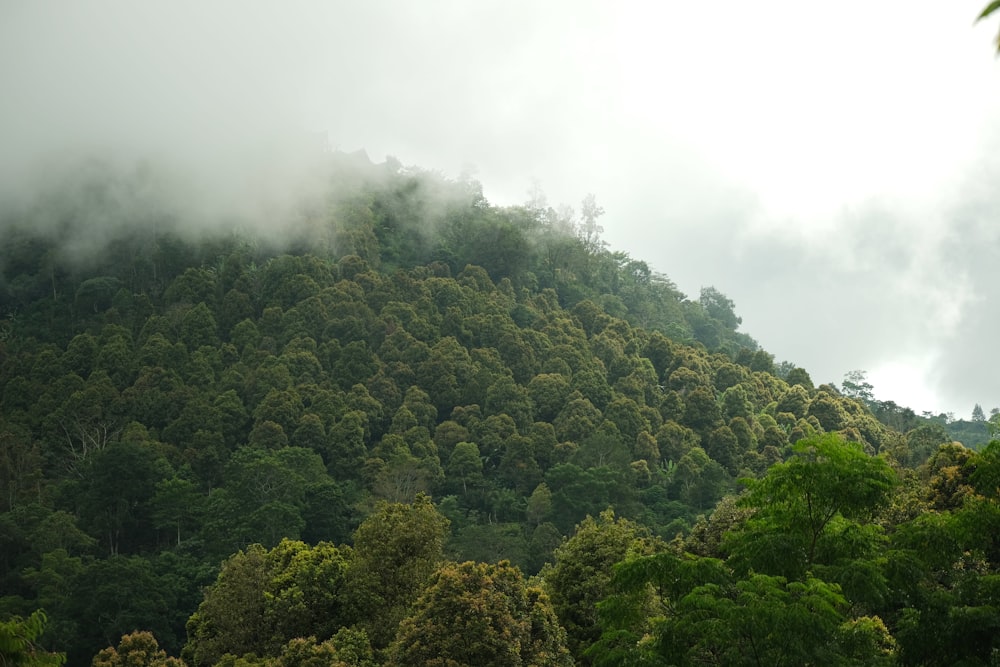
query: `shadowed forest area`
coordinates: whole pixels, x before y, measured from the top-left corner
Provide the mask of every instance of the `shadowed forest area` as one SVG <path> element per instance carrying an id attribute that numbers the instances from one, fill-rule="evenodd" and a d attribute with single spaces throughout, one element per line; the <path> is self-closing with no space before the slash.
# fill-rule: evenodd
<path id="1" fill-rule="evenodd" d="M 733 302 L 712 286 L 689 298 L 661 273 L 602 241 L 601 209 L 592 195 L 575 211 L 534 202 L 501 208 L 487 202 L 478 183 L 334 152 L 323 167 L 328 189 L 273 225 L 184 218 L 179 210 L 149 204 L 157 174 L 87 163 L 71 181 L 0 217 L 0 654 L 6 664 L 299 666 L 312 665 L 992 665 L 1000 654 L 1000 443 L 956 442 L 940 419 L 872 398 L 859 375 L 843 385 L 815 384 L 805 369 L 777 361 L 742 330 Z"/>

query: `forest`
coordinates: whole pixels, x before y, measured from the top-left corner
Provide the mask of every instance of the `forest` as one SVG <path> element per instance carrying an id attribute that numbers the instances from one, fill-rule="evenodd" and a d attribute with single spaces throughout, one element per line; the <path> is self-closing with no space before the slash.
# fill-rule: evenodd
<path id="1" fill-rule="evenodd" d="M 964 445 L 948 432 L 946 421 L 873 399 L 860 374 L 839 385 L 814 383 L 806 369 L 778 361 L 742 331 L 733 301 L 711 286 L 689 299 L 664 275 L 602 241 L 601 208 L 591 195 L 576 210 L 549 207 L 540 197 L 520 206 L 491 205 L 478 183 L 334 151 L 323 166 L 324 192 L 268 226 L 186 219 L 180 210 L 149 204 L 157 173 L 89 162 L 27 204 L 0 211 L 0 630 L 0 663 L 11 664 L 120 666 L 671 665 L 994 665 L 1000 662 L 1000 442 L 988 442 L 1000 417 L 979 420 Z"/>

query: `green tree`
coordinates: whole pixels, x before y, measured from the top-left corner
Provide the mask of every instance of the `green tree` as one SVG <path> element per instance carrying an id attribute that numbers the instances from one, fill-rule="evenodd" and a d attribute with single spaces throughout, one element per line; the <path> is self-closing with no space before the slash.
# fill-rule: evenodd
<path id="1" fill-rule="evenodd" d="M 427 588 L 416 601 L 410 614 L 400 625 L 396 639 L 391 646 L 388 664 L 401 666 L 569 667 L 573 662 L 565 645 L 565 633 L 559 625 L 547 596 L 542 590 L 526 585 L 519 570 L 505 560 L 495 565 L 471 562 L 445 565 L 436 571 Z"/>
<path id="2" fill-rule="evenodd" d="M 570 391 L 569 381 L 564 375 L 553 373 L 544 373 L 533 377 L 527 385 L 528 395 L 534 408 L 534 417 L 536 421 L 550 422 L 554 420 L 563 406 Z"/>
<path id="3" fill-rule="evenodd" d="M 250 653 L 262 656 L 275 656 L 290 639 L 309 636 L 330 637 L 346 620 L 344 589 L 348 561 L 343 552 L 330 543 L 321 542 L 311 547 L 300 541 L 285 540 L 269 551 L 257 543 L 225 560 L 215 582 L 206 590 L 204 599 L 187 622 L 188 641 L 181 655 L 192 665 L 214 665 L 227 653 L 238 655 Z"/>
<path id="4" fill-rule="evenodd" d="M 702 447 L 694 447 L 682 455 L 677 463 L 670 481 L 670 487 L 676 497 L 686 504 L 698 509 L 708 509 L 714 505 L 726 491 L 730 479 L 722 465 L 708 456 Z"/>
<path id="5" fill-rule="evenodd" d="M 609 421 L 605 420 L 594 430 L 583 438 L 573 458 L 574 463 L 584 468 L 605 467 L 621 469 L 628 465 L 630 458 L 630 454 L 616 425 Z"/>
<path id="6" fill-rule="evenodd" d="M 811 391 L 814 387 L 812 380 L 807 371 L 800 367 L 796 367 L 791 369 L 785 379 L 785 380 L 789 386 L 801 386 L 808 391 Z"/>
<path id="7" fill-rule="evenodd" d="M 170 610 L 181 603 L 176 582 L 162 573 L 162 565 L 144 557 L 120 555 L 88 562 L 72 583 L 72 593 L 64 611 L 71 619 L 87 619 L 76 624 L 76 631 L 72 636 L 62 638 L 60 643 L 67 648 L 68 660 L 71 664 L 85 664 L 103 647 L 108 646 L 121 636 L 138 628 L 145 628 L 164 640 L 165 644 L 173 646 L 178 643 L 177 632 L 181 630 Z"/>
<path id="8" fill-rule="evenodd" d="M 449 543 L 449 551 L 457 561 L 469 560 L 479 562 L 497 563 L 505 560 L 520 568 L 527 565 L 529 561 L 529 542 L 522 524 L 511 522 L 494 522 L 467 525 L 455 531 Z"/>
<path id="9" fill-rule="evenodd" d="M 584 398 L 578 393 L 574 392 L 569 397 L 553 424 L 557 435 L 563 441 L 579 442 L 595 431 L 602 420 L 602 416 L 599 410 L 588 399 Z"/>
<path id="10" fill-rule="evenodd" d="M 735 305 L 733 301 L 713 287 L 701 288 L 699 301 L 709 316 L 722 324 L 725 328 L 735 331 L 742 322 L 742 318 L 735 315 Z"/>
<path id="11" fill-rule="evenodd" d="M 117 647 L 108 647 L 101 650 L 93 659 L 91 667 L 185 667 L 185 663 L 180 659 L 168 656 L 166 652 L 160 646 L 153 634 L 147 631 L 136 631 L 122 636 Z"/>
<path id="12" fill-rule="evenodd" d="M 611 587 L 614 592 L 598 605 L 604 630 L 600 640 L 587 652 L 596 665 L 648 664 L 691 665 L 708 664 L 741 665 L 790 664 L 839 665 L 895 665 L 896 644 L 879 617 L 848 617 L 849 605 L 839 587 L 810 576 L 801 582 L 752 572 L 740 579 L 722 560 L 665 552 L 627 559 L 616 567 Z"/>
<path id="13" fill-rule="evenodd" d="M 160 529 L 170 529 L 176 533 L 176 544 L 180 547 L 182 540 L 182 532 L 193 531 L 196 527 L 197 521 L 200 517 L 204 499 L 198 492 L 195 484 L 188 480 L 175 476 L 168 479 L 163 479 L 157 483 L 155 494 L 150 500 L 154 525 Z"/>
<path id="14" fill-rule="evenodd" d="M 631 521 L 616 517 L 610 509 L 595 518 L 588 516 L 578 525 L 574 534 L 555 550 L 553 564 L 544 568 L 541 575 L 559 621 L 567 633 L 567 644 L 577 663 L 590 664 L 583 656 L 587 648 L 601 636 L 595 604 L 609 594 L 614 565 L 625 558 L 629 552 L 641 552 L 646 549 L 647 531 Z"/>
<path id="15" fill-rule="evenodd" d="M 284 538 L 298 539 L 306 527 L 306 517 L 311 514 L 310 501 L 311 493 L 332 483 L 320 456 L 312 451 L 293 447 L 271 450 L 244 447 L 234 453 L 226 467 L 226 481 L 223 488 L 213 491 L 208 500 L 202 534 L 214 552 L 224 554 L 258 541 L 270 549 Z M 341 508 L 325 507 L 327 513 L 336 514 Z"/>
<path id="16" fill-rule="evenodd" d="M 47 624 L 47 617 L 43 610 L 37 610 L 26 618 L 15 616 L 5 621 L 0 622 L 0 663 L 14 667 L 56 667 L 63 664 L 66 660 L 65 654 L 48 652 L 41 648 L 37 643 Z"/>
<path id="17" fill-rule="evenodd" d="M 357 608 L 356 617 L 371 639 L 373 647 L 380 650 L 389 644 L 398 625 L 441 561 L 449 521 L 440 514 L 426 495 L 419 494 L 412 504 L 383 503 L 358 528 L 354 535 L 354 548 L 349 571 L 348 587 L 352 601 Z"/>
<path id="18" fill-rule="evenodd" d="M 112 444 L 89 457 L 83 470 L 79 508 L 83 517 L 111 555 L 134 550 L 153 541 L 150 531 L 152 524 L 153 497 L 158 484 L 167 477 L 169 466 L 148 444 L 125 440 Z"/>
<path id="19" fill-rule="evenodd" d="M 483 466 L 478 447 L 472 442 L 461 442 L 456 444 L 453 450 L 446 469 L 447 477 L 450 485 L 456 486 L 460 485 L 462 495 L 468 494 L 471 483 L 473 490 L 483 482 Z"/>
<path id="20" fill-rule="evenodd" d="M 185 313 L 180 323 L 180 342 L 184 343 L 189 351 L 193 351 L 202 346 L 215 346 L 219 345 L 218 334 L 218 328 L 213 314 L 204 302 L 200 302 Z"/>
<path id="21" fill-rule="evenodd" d="M 869 456 L 858 444 L 846 442 L 837 434 L 827 434 L 799 441 L 794 447 L 795 455 L 786 462 L 773 465 L 761 480 L 746 480 L 750 490 L 744 502 L 758 511 L 742 530 L 731 533 L 729 544 L 733 560 L 741 571 L 754 571 L 796 578 L 800 577 L 827 553 L 824 549 L 827 538 L 846 529 L 843 519 L 859 527 L 871 521 L 877 511 L 889 501 L 890 493 L 897 481 L 895 473 L 883 459 Z"/>
<path id="22" fill-rule="evenodd" d="M 835 637 L 840 625 L 845 619 L 846 602 L 837 589 L 815 579 L 804 582 L 789 582 L 779 577 L 756 574 L 730 588 L 713 584 L 697 587 L 678 601 L 677 615 L 668 621 L 657 644 L 659 649 L 670 662 L 695 663 L 701 658 L 711 656 L 720 664 L 733 665 L 795 664 L 817 664 L 832 665 L 840 662 Z"/>
<path id="23" fill-rule="evenodd" d="M 854 398 L 867 404 L 871 404 L 874 400 L 873 391 L 874 387 L 867 380 L 867 373 L 862 370 L 856 370 L 846 373 L 841 386 L 844 395 L 850 398 Z"/>

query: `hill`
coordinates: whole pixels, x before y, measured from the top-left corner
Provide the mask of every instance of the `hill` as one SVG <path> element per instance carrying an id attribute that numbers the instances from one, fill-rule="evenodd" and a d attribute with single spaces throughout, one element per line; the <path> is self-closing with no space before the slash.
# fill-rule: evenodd
<path id="1" fill-rule="evenodd" d="M 371 516 L 429 498 L 451 529 L 442 534 L 442 558 L 512 564 L 530 575 L 553 565 L 565 538 L 608 507 L 651 540 L 702 539 L 712 528 L 705 517 L 723 499 L 796 457 L 795 442 L 836 434 L 903 471 L 923 463 L 948 437 L 925 429 L 902 433 L 879 422 L 865 404 L 828 385 L 814 386 L 806 370 L 781 366 L 741 330 L 733 302 L 712 287 L 690 300 L 644 262 L 609 249 L 600 238 L 600 208 L 590 196 L 579 215 L 536 206 L 498 207 L 487 203 L 475 181 L 452 181 L 395 163 L 373 164 L 363 156 L 332 154 L 322 172 L 327 188 L 270 223 L 184 218 L 182 210 L 150 205 L 156 179 L 141 169 L 129 174 L 90 165 L 79 179 L 2 216 L 5 242 L 0 250 L 0 580 L 0 612 L 26 617 L 40 607 L 48 612 L 47 644 L 80 665 L 133 629 L 150 630 L 173 656 L 192 638 L 192 617 L 224 559 L 289 544 L 351 544 Z"/>

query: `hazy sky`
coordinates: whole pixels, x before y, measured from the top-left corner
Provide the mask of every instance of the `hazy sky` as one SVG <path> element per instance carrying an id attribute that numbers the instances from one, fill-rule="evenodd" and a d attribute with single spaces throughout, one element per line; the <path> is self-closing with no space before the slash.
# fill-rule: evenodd
<path id="1" fill-rule="evenodd" d="M 974 403 L 1000 407 L 1000 376 L 989 351 L 1000 327 L 1000 73 L 993 51 L 997 21 L 972 26 L 986 0 L 843 0 L 837 4 L 788 0 L 693 2 L 472 1 L 162 2 L 0 0 L 0 196 L 13 196 L 68 151 L 113 150 L 121 159 L 164 159 L 226 204 L 281 192 L 303 176 L 288 147 L 325 132 L 332 147 L 365 151 L 378 162 L 387 155 L 455 177 L 471 165 L 494 203 L 522 203 L 535 179 L 553 204 L 577 204 L 591 191 L 605 209 L 606 241 L 666 274 L 691 296 L 711 284 L 734 299 L 747 331 L 779 358 L 805 366 L 817 382 L 838 382 L 851 369 L 867 369 L 877 397 L 921 409 L 968 415 Z"/>

